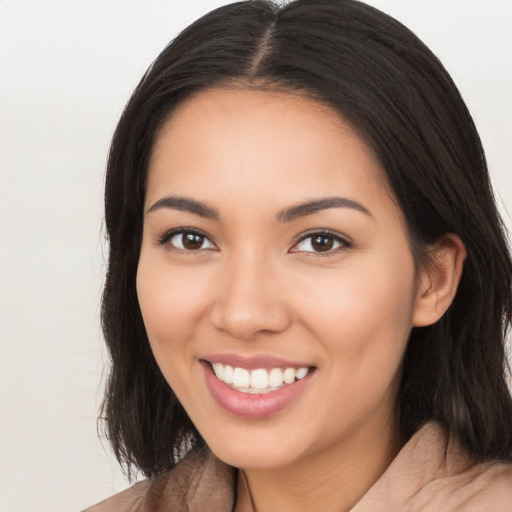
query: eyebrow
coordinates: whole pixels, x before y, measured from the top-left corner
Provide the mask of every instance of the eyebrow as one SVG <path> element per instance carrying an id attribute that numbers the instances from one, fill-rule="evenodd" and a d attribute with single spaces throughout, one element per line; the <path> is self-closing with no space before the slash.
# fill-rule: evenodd
<path id="1" fill-rule="evenodd" d="M 369 210 L 357 201 L 342 197 L 329 197 L 305 202 L 280 211 L 277 215 L 278 222 L 284 223 L 292 221 L 298 218 L 314 214 L 322 210 L 333 208 L 348 208 L 356 210 L 368 216 L 373 217 Z"/>
<path id="2" fill-rule="evenodd" d="M 296 219 L 310 215 L 326 209 L 335 208 L 348 208 L 353 209 L 371 217 L 373 217 L 367 208 L 358 202 L 347 198 L 339 197 L 329 197 L 309 201 L 281 210 L 277 214 L 276 218 L 278 222 L 283 223 L 291 222 Z M 216 208 L 190 198 L 178 196 L 167 196 L 155 202 L 147 211 L 147 214 L 162 208 L 167 208 L 190 212 L 204 218 L 220 221 L 220 214 Z"/>
<path id="3" fill-rule="evenodd" d="M 204 218 L 215 220 L 219 220 L 220 216 L 218 210 L 201 202 L 189 198 L 177 196 L 167 196 L 156 201 L 147 211 L 147 214 L 162 208 L 167 208 L 190 212 Z"/>

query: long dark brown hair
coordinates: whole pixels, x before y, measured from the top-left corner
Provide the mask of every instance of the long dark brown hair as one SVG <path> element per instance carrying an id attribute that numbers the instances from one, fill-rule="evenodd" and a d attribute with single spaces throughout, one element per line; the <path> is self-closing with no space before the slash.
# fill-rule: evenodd
<path id="1" fill-rule="evenodd" d="M 482 146 L 473 121 L 453 81 L 435 56 L 414 34 L 395 20 L 373 8 L 353 0 L 298 0 L 281 7 L 265 0 L 252 0 L 221 7 L 195 22 L 166 47 L 144 75 L 124 111 L 113 138 L 107 169 L 105 200 L 106 227 L 110 246 L 108 269 L 103 298 L 102 326 L 112 361 L 102 412 L 103 425 L 119 462 L 150 477 L 172 468 L 188 449 L 199 448 L 205 444 L 159 370 L 151 351 L 138 303 L 135 281 L 142 236 L 143 209 L 148 162 L 158 129 L 177 105 L 196 91 L 218 86 L 247 87 L 272 90 L 301 91 L 331 107 L 356 129 L 377 156 L 406 219 L 413 252 L 420 259 L 428 246 L 449 232 L 460 236 L 468 252 L 458 292 L 447 313 L 433 326 L 413 329 L 406 352 L 398 401 L 401 432 L 408 437 L 425 422 L 435 418 L 477 458 L 512 459 L 512 403 L 506 383 L 505 337 L 511 320 L 511 264 L 502 223 L 495 205 Z"/>

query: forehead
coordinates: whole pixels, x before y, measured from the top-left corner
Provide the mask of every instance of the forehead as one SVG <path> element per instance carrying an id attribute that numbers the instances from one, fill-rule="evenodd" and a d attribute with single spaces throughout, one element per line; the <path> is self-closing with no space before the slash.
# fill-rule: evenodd
<path id="1" fill-rule="evenodd" d="M 157 136 L 149 169 L 148 197 L 166 191 L 189 194 L 192 188 L 196 194 L 205 195 L 216 192 L 219 198 L 225 194 L 245 195 L 250 199 L 279 197 L 279 201 L 302 199 L 309 194 L 331 196 L 334 188 L 345 195 L 363 195 L 371 190 L 378 195 L 388 195 L 383 172 L 372 152 L 355 130 L 335 111 L 327 105 L 299 94 L 230 88 L 203 91 L 186 100 L 168 119 Z"/>
<path id="2" fill-rule="evenodd" d="M 166 121 L 157 135 L 153 155 L 157 153 L 169 137 L 177 139 L 183 137 L 180 143 L 200 139 L 203 145 L 215 134 L 220 138 L 224 135 L 237 140 L 246 137 L 252 142 L 267 145 L 271 142 L 277 143 L 288 138 L 307 139 L 322 147 L 322 141 L 328 131 L 333 136 L 339 135 L 356 146 L 370 158 L 374 159 L 372 152 L 350 125 L 330 106 L 323 102 L 311 98 L 299 92 L 290 92 L 237 88 L 213 88 L 196 93 L 178 105 Z"/>

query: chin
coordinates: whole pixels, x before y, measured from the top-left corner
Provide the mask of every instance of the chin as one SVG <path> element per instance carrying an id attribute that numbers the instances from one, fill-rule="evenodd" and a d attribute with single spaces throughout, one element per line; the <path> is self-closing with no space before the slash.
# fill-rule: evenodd
<path id="1" fill-rule="evenodd" d="M 300 458 L 304 451 L 303 447 L 309 443 L 304 439 L 299 439 L 289 433 L 281 435 L 282 429 L 263 428 L 259 429 L 239 429 L 235 432 L 226 431 L 222 434 L 216 433 L 210 436 L 206 436 L 205 440 L 211 450 L 220 460 L 234 467 L 246 469 L 275 469 L 282 468 L 294 463 Z"/>
<path id="2" fill-rule="evenodd" d="M 212 450 L 217 457 L 224 462 L 234 467 L 242 469 L 257 469 L 266 470 L 283 468 L 293 463 L 296 459 L 296 454 L 293 456 L 283 452 L 277 453 L 273 453 L 269 450 L 261 449 L 260 445 L 250 447 L 233 447 L 223 450 Z"/>

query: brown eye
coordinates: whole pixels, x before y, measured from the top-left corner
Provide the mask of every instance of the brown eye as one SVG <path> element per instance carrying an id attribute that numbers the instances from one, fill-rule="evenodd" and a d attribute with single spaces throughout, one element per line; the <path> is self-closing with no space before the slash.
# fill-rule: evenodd
<path id="1" fill-rule="evenodd" d="M 205 235 L 191 231 L 179 231 L 181 232 L 176 232 L 168 238 L 168 243 L 174 248 L 187 251 L 197 251 L 207 249 L 215 249 L 214 245 Z"/>
<path id="2" fill-rule="evenodd" d="M 318 252 L 322 252 L 331 250 L 334 245 L 334 239 L 331 237 L 322 235 L 318 235 L 311 238 L 311 245 L 314 250 Z"/>
<path id="3" fill-rule="evenodd" d="M 201 248 L 203 244 L 205 237 L 192 233 L 182 234 L 182 243 L 185 249 L 192 250 L 196 250 Z"/>
<path id="4" fill-rule="evenodd" d="M 335 253 L 339 249 L 348 248 L 352 245 L 346 240 L 338 235 L 325 232 L 320 232 L 318 233 L 314 233 L 304 237 L 292 248 L 292 252 L 326 253 Z"/>

